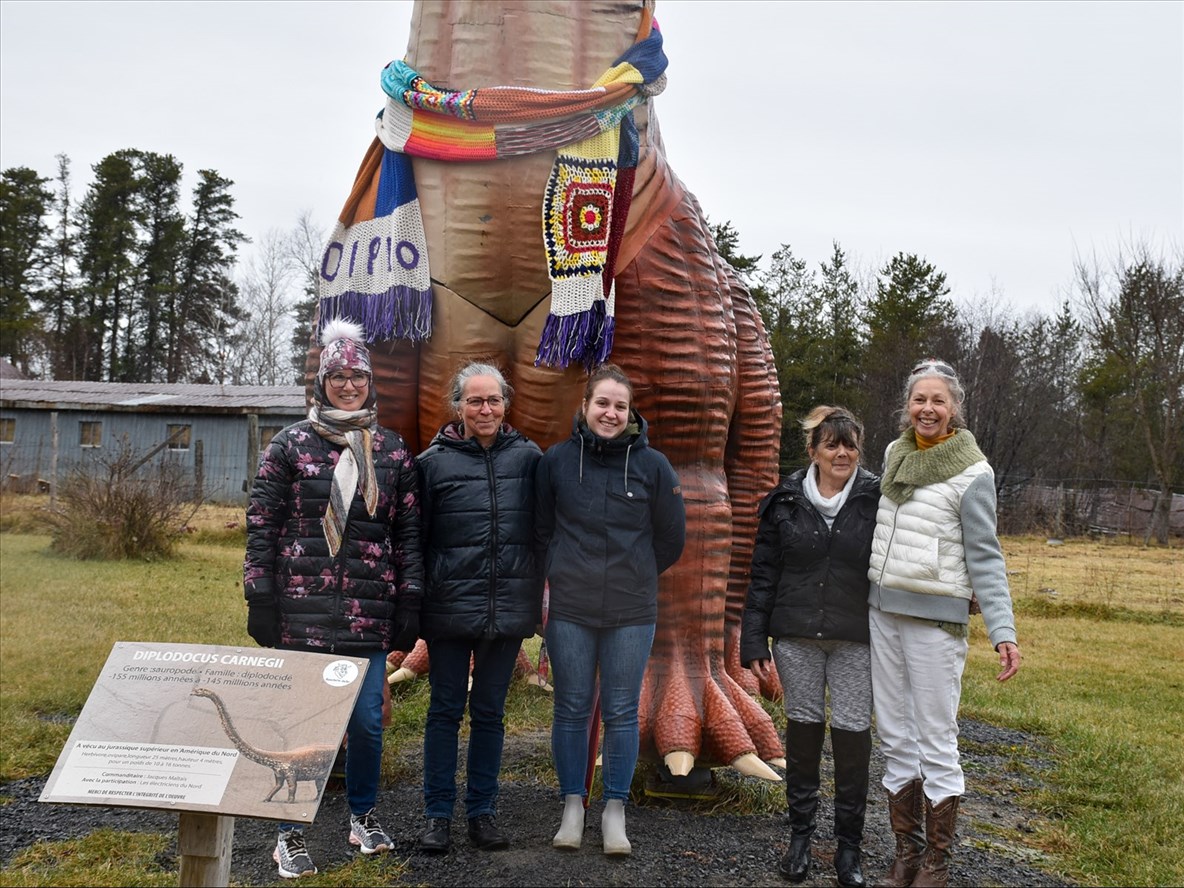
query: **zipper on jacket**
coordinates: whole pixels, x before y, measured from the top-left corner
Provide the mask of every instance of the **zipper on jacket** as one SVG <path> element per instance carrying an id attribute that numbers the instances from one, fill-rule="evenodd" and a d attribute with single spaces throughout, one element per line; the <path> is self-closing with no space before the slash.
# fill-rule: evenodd
<path id="1" fill-rule="evenodd" d="M 484 452 L 490 492 L 491 531 L 489 544 L 490 554 L 490 581 L 488 611 L 488 622 L 484 635 L 490 638 L 496 637 L 497 542 L 499 537 L 498 528 L 498 513 L 496 493 L 496 475 L 493 464 L 493 450 L 483 448 Z"/>
<path id="2" fill-rule="evenodd" d="M 346 556 L 350 527 L 347 513 L 346 523 L 343 529 L 341 543 L 336 557 L 337 563 L 336 567 L 335 600 L 334 616 L 338 618 L 344 618 L 343 598 L 344 600 L 343 586 L 346 560 Z M 336 642 L 339 632 L 337 625 L 333 625 L 330 640 L 329 651 L 335 654 Z"/>
<path id="3" fill-rule="evenodd" d="M 894 503 L 895 507 L 893 512 L 891 529 L 887 545 L 884 553 L 882 565 L 879 578 L 877 582 L 883 588 L 883 578 L 886 571 L 887 563 L 895 533 L 897 521 L 900 505 Z"/>

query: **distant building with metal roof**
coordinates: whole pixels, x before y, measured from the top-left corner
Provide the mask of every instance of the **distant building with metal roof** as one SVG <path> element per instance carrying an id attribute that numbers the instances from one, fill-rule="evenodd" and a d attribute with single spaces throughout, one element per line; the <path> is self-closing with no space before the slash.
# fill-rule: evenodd
<path id="1" fill-rule="evenodd" d="M 28 489 L 50 485 L 76 469 L 110 460 L 123 449 L 169 462 L 193 483 L 194 496 L 217 502 L 245 502 L 246 490 L 255 473 L 259 451 L 277 431 L 307 416 L 304 386 L 237 386 L 149 383 L 111 383 L 76 381 L 46 381 L 4 377 L 0 382 L 0 477 L 6 485 Z"/>

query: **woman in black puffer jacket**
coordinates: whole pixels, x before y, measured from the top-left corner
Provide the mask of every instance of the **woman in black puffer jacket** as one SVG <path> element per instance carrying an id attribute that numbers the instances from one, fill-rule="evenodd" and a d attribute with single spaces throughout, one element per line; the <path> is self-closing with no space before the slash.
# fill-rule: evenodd
<path id="1" fill-rule="evenodd" d="M 504 421 L 512 392 L 502 373 L 490 364 L 470 363 L 454 376 L 449 403 L 457 418 L 444 426 L 417 460 L 421 479 L 426 575 L 426 590 L 421 616 L 421 634 L 428 644 L 431 696 L 424 737 L 424 792 L 426 827 L 419 840 L 421 850 L 444 853 L 450 846 L 450 823 L 455 803 L 459 729 L 467 703 L 470 719 L 465 805 L 469 838 L 476 847 L 488 850 L 508 847 L 509 839 L 495 824 L 498 781 L 504 737 L 504 704 L 519 649 L 540 623 L 543 580 L 534 548 L 534 476 L 542 451 Z"/>
<path id="2" fill-rule="evenodd" d="M 261 645 L 366 658 L 370 662 L 349 721 L 345 781 L 351 816 L 350 840 L 366 855 L 391 848 L 391 843 L 374 814 L 382 748 L 382 710 L 387 650 L 414 646 L 423 587 L 418 477 L 414 458 L 399 434 L 377 425 L 376 401 L 362 327 L 334 320 L 326 325 L 310 417 L 279 432 L 264 451 L 247 506 L 248 537 L 244 570 L 244 591 L 248 606 L 248 633 Z M 297 824 L 282 823 L 274 855 L 281 877 L 291 878 L 316 872 Z"/>
<path id="3" fill-rule="evenodd" d="M 775 661 L 784 693 L 786 716 L 786 790 L 792 836 L 778 870 L 793 883 L 808 877 L 820 779 L 819 768 L 826 725 L 827 687 L 830 691 L 831 731 L 835 778 L 834 831 L 838 847 L 834 860 L 839 885 L 863 886 L 860 855 L 867 795 L 870 748 L 871 688 L 867 572 L 879 494 L 878 478 L 858 466 L 863 427 L 849 411 L 835 407 L 816 407 L 802 422 L 811 463 L 782 481 L 760 504 L 758 532 L 754 548 L 750 584 L 741 621 L 740 659 L 760 680 L 769 681 L 770 660 Z M 768 637 L 775 641 L 771 655 Z"/>

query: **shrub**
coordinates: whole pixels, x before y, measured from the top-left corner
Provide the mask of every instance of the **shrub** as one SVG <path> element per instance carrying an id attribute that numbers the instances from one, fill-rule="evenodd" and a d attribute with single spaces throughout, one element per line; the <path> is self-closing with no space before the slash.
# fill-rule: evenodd
<path id="1" fill-rule="evenodd" d="M 74 469 L 59 489 L 59 507 L 49 516 L 53 527 L 51 549 L 82 560 L 140 559 L 145 561 L 170 557 L 187 521 L 201 504 L 191 501 L 191 485 L 186 483 L 179 466 L 165 456 L 152 466 L 144 467 L 152 452 L 143 457 L 124 440 L 112 455 L 97 459 L 90 466 Z"/>

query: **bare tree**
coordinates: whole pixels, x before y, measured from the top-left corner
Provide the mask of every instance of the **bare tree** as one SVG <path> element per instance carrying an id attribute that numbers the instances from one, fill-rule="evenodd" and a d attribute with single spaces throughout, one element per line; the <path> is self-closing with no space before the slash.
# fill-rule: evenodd
<path id="1" fill-rule="evenodd" d="M 291 236 L 272 228 L 259 241 L 240 285 L 245 317 L 237 332 L 233 376 L 243 384 L 277 385 L 287 382 L 290 377 L 292 312 L 297 300 L 294 292 L 300 281 L 301 269 L 294 263 Z"/>
<path id="2" fill-rule="evenodd" d="M 1109 375 L 1133 408 L 1137 434 L 1145 446 L 1154 478 L 1160 489 L 1145 541 L 1153 535 L 1163 545 L 1168 541 L 1173 483 L 1179 476 L 1184 435 L 1184 254 L 1178 244 L 1170 257 L 1156 254 L 1146 242 L 1120 249 L 1111 264 L 1105 266 L 1096 259 L 1076 261 L 1076 280 L 1090 352 L 1091 372 Z"/>
<path id="3" fill-rule="evenodd" d="M 302 288 L 302 293 L 294 307 L 294 326 L 291 338 L 291 367 L 294 381 L 299 384 L 305 382 L 307 352 L 312 340 L 318 305 L 318 283 L 321 260 L 326 238 L 324 230 L 313 221 L 310 211 L 305 210 L 299 217 L 296 226 L 291 233 L 289 242 L 292 260 L 299 269 Z"/>

